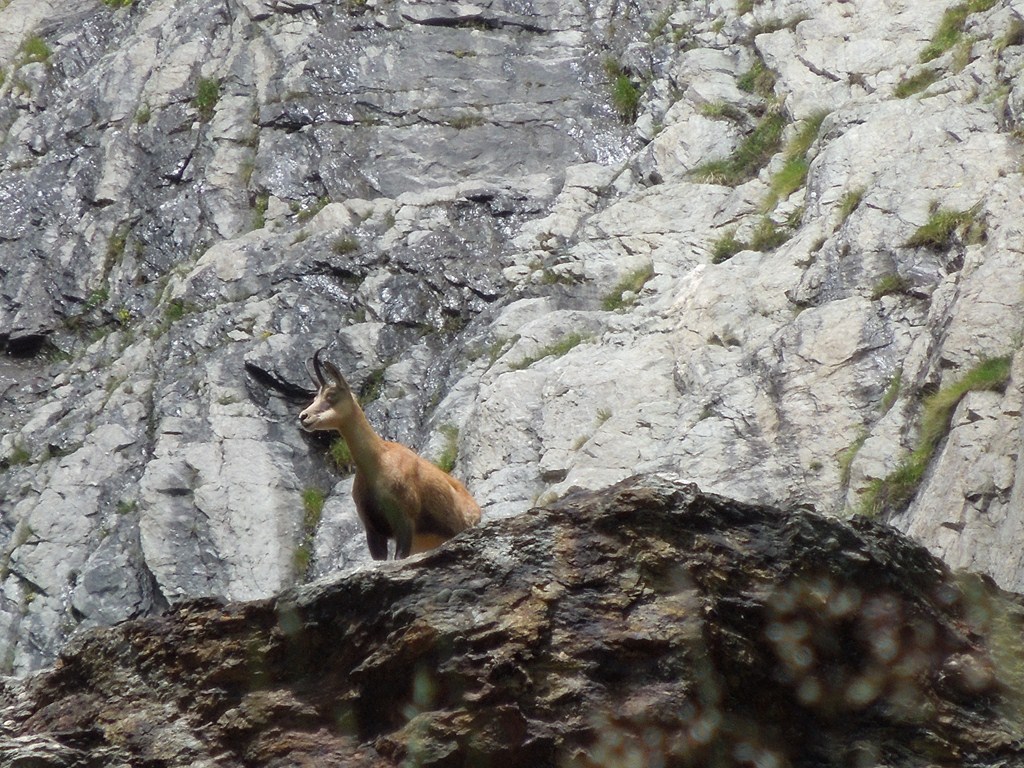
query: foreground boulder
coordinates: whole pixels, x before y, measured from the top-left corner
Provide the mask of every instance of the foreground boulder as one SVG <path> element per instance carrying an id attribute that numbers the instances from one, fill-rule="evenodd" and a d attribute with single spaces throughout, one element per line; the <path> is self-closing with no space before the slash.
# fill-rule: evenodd
<path id="1" fill-rule="evenodd" d="M 845 521 L 736 503 L 657 476 L 629 479 L 605 491 L 574 494 L 554 506 L 484 525 L 421 557 L 321 581 L 269 600 L 222 605 L 210 600 L 181 603 L 166 614 L 84 634 L 66 648 L 55 668 L 4 689 L 0 724 L 0 766 L 423 766 L 887 765 L 1006 765 L 1024 760 L 1017 679 L 1021 674 L 1020 631 L 1024 616 L 1019 599 L 976 577 L 959 577 L 890 528 L 865 520 Z"/>

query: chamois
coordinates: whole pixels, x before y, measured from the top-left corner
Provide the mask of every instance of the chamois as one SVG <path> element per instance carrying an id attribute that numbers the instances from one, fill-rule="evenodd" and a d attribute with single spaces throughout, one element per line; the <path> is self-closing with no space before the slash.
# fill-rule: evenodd
<path id="1" fill-rule="evenodd" d="M 352 493 L 358 515 L 364 527 L 371 558 L 384 561 L 388 555 L 388 538 L 396 541 L 395 560 L 431 549 L 480 521 L 481 509 L 463 484 L 404 445 L 383 440 L 373 429 L 343 376 L 333 364 L 319 358 L 324 349 L 318 349 L 312 359 L 317 393 L 314 400 L 299 416 L 300 425 L 305 431 L 332 430 L 340 432 L 348 446 L 356 468 Z"/>

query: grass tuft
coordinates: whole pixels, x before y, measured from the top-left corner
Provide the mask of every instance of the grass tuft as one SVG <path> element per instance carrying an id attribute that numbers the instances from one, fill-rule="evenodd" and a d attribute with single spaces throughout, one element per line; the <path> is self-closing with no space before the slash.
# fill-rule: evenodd
<path id="1" fill-rule="evenodd" d="M 383 396 L 385 387 L 387 368 L 383 366 L 370 371 L 360 388 L 358 399 L 360 405 L 364 407 L 377 400 Z"/>
<path id="2" fill-rule="evenodd" d="M 547 357 L 561 357 L 577 346 L 588 340 L 589 337 L 573 332 L 543 348 L 533 355 L 511 365 L 510 370 L 522 370 Z"/>
<path id="3" fill-rule="evenodd" d="M 6 469 L 12 467 L 30 464 L 32 460 L 32 454 L 20 444 L 15 444 L 10 453 L 3 461 L 0 461 L 0 468 Z"/>
<path id="4" fill-rule="evenodd" d="M 354 237 L 350 235 L 343 235 L 336 238 L 332 244 L 332 249 L 336 255 L 347 255 L 358 251 L 360 247 L 359 241 Z"/>
<path id="5" fill-rule="evenodd" d="M 968 392 L 979 391 L 1003 391 L 1010 377 L 1012 359 L 1009 355 L 983 360 L 958 380 L 925 399 L 921 425 L 921 441 L 933 449 L 948 431 L 950 419 L 953 411 L 960 401 Z"/>
<path id="6" fill-rule="evenodd" d="M 1003 391 L 1010 377 L 1012 358 L 1007 356 L 983 360 L 958 380 L 923 400 L 917 446 L 889 476 L 874 481 L 869 487 L 859 510 L 861 514 L 874 517 L 883 512 L 895 513 L 906 508 L 916 494 L 920 484 L 938 446 L 948 433 L 953 412 L 963 397 L 971 391 Z"/>
<path id="7" fill-rule="evenodd" d="M 784 115 L 776 109 L 766 114 L 752 132 L 728 158 L 703 164 L 692 171 L 691 175 L 699 181 L 730 186 L 736 186 L 754 177 L 780 148 L 782 134 L 786 123 Z"/>
<path id="8" fill-rule="evenodd" d="M 941 74 L 933 70 L 924 70 L 915 75 L 904 78 L 894 89 L 894 95 L 896 98 L 903 99 L 920 92 L 924 90 L 941 78 Z"/>
<path id="9" fill-rule="evenodd" d="M 715 241 L 711 247 L 711 263 L 720 264 L 743 250 L 748 250 L 764 252 L 773 250 L 788 241 L 792 235 L 792 227 L 797 225 L 798 221 L 789 226 L 781 226 L 766 216 L 762 218 L 753 232 L 749 243 L 736 238 L 734 229 L 729 231 Z"/>
<path id="10" fill-rule="evenodd" d="M 197 84 L 195 96 L 192 103 L 199 114 L 201 120 L 205 122 L 209 121 L 213 116 L 215 108 L 220 96 L 220 84 L 216 79 L 208 78 L 200 78 Z"/>
<path id="11" fill-rule="evenodd" d="M 1024 21 L 1014 18 L 1010 22 L 1008 30 L 1003 35 L 996 43 L 995 48 L 996 52 L 1000 53 L 1009 47 L 1014 47 L 1024 44 Z"/>
<path id="12" fill-rule="evenodd" d="M 627 300 L 625 297 L 631 294 L 638 294 L 646 283 L 654 275 L 653 266 L 648 264 L 628 274 L 620 280 L 613 289 L 602 301 L 602 308 L 608 311 L 614 311 L 629 306 L 635 299 Z"/>
<path id="13" fill-rule="evenodd" d="M 779 201 L 787 198 L 805 185 L 809 166 L 807 154 L 819 134 L 821 126 L 829 112 L 819 110 L 801 122 L 793 138 L 786 147 L 784 164 L 781 170 L 774 175 L 770 183 L 770 192 L 763 206 L 765 212 L 772 211 Z"/>
<path id="14" fill-rule="evenodd" d="M 172 299 L 166 306 L 164 312 L 164 320 L 168 323 L 174 323 L 182 319 L 189 314 L 196 311 L 196 307 L 183 299 Z"/>
<path id="15" fill-rule="evenodd" d="M 700 109 L 700 113 L 706 118 L 718 120 L 727 120 L 742 125 L 746 118 L 746 113 L 740 108 L 723 101 L 704 103 Z"/>
<path id="16" fill-rule="evenodd" d="M 769 100 L 774 98 L 774 88 L 776 81 L 776 77 L 761 58 L 757 58 L 751 68 L 737 79 L 737 85 L 742 91 L 758 95 Z"/>
<path id="17" fill-rule="evenodd" d="M 986 234 L 986 225 L 983 217 L 979 216 L 980 204 L 962 211 L 933 207 L 932 215 L 926 223 L 917 229 L 905 243 L 906 247 L 924 247 L 938 251 L 946 250 L 958 239 L 967 244 L 976 244 L 984 241 Z"/>
<path id="18" fill-rule="evenodd" d="M 713 264 L 717 264 L 722 263 L 743 250 L 747 249 L 747 244 L 739 240 L 735 237 L 735 230 L 731 230 L 713 242 L 711 250 L 711 260 Z"/>
<path id="19" fill-rule="evenodd" d="M 610 98 L 613 107 L 623 123 L 629 124 L 636 120 L 639 110 L 639 104 L 643 89 L 633 81 L 626 70 L 613 58 L 609 57 L 604 61 L 604 69 L 610 80 Z"/>
<path id="20" fill-rule="evenodd" d="M 326 494 L 318 488 L 307 488 L 302 492 L 302 497 L 304 513 L 303 520 L 303 528 L 304 532 L 310 533 L 314 532 L 320 521 L 324 505 L 326 498 Z"/>
<path id="21" fill-rule="evenodd" d="M 766 212 L 773 210 L 780 200 L 784 200 L 803 187 L 806 181 L 809 164 L 804 156 L 788 158 L 782 168 L 773 176 L 770 182 L 770 192 L 762 208 Z"/>
<path id="22" fill-rule="evenodd" d="M 325 195 L 319 197 L 315 200 L 307 205 L 300 207 L 295 211 L 296 219 L 299 223 L 304 223 L 312 219 L 324 209 L 331 201 L 329 196 Z"/>
<path id="23" fill-rule="evenodd" d="M 863 199 L 865 192 L 864 188 L 856 188 L 845 193 L 839 202 L 838 210 L 840 221 L 840 227 L 860 205 Z"/>
<path id="24" fill-rule="evenodd" d="M 778 225 L 768 217 L 764 217 L 753 232 L 749 246 L 751 250 L 762 252 L 773 250 L 788 241 L 793 234 L 790 229 Z"/>
<path id="25" fill-rule="evenodd" d="M 257 230 L 266 227 L 266 214 L 269 207 L 269 195 L 263 194 L 255 197 L 253 204 L 253 208 L 252 229 Z"/>
<path id="26" fill-rule="evenodd" d="M 331 444 L 329 450 L 329 454 L 333 463 L 338 471 L 344 475 L 350 474 L 355 471 L 355 464 L 347 443 L 342 437 L 337 437 Z"/>
<path id="27" fill-rule="evenodd" d="M 128 238 L 131 232 L 130 226 L 126 224 L 122 224 L 115 228 L 108 241 L 107 247 L 106 260 L 107 269 L 120 262 L 125 252 Z"/>
<path id="28" fill-rule="evenodd" d="M 852 473 L 852 469 L 853 463 L 858 453 L 866 441 L 869 435 L 867 430 L 862 428 L 853 443 L 840 453 L 838 460 L 841 487 L 845 489 L 848 488 Z"/>
<path id="29" fill-rule="evenodd" d="M 44 62 L 48 60 L 51 54 L 51 50 L 43 38 L 37 35 L 31 35 L 23 41 L 19 49 L 24 58 L 24 63 Z"/>
<path id="30" fill-rule="evenodd" d="M 930 43 L 922 51 L 919 58 L 921 62 L 928 62 L 937 58 L 960 42 L 969 15 L 989 10 L 996 4 L 996 0 L 969 0 L 946 10 Z"/>
<path id="31" fill-rule="evenodd" d="M 910 288 L 910 283 L 906 278 L 894 273 L 890 273 L 880 278 L 873 287 L 871 295 L 871 300 L 876 301 L 887 295 L 900 294 L 906 294 Z"/>
<path id="32" fill-rule="evenodd" d="M 883 415 L 887 413 L 895 404 L 899 397 L 902 386 L 902 371 L 897 371 L 890 382 L 882 396 L 879 406 L 879 412 Z"/>
<path id="33" fill-rule="evenodd" d="M 302 493 L 303 513 L 301 538 L 294 553 L 294 562 L 299 575 L 304 578 L 307 574 L 312 560 L 312 548 L 316 530 L 322 518 L 322 513 L 326 498 L 326 494 L 318 488 L 307 488 Z"/>
<path id="34" fill-rule="evenodd" d="M 451 424 L 445 424 L 439 429 L 444 437 L 445 443 L 443 448 L 435 463 L 441 469 L 447 473 L 451 473 L 454 468 L 458 454 L 458 441 L 459 431 L 457 427 Z"/>

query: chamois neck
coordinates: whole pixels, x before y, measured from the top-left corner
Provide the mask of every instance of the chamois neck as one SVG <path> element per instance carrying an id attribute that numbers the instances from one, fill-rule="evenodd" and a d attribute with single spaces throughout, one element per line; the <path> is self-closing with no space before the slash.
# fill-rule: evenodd
<path id="1" fill-rule="evenodd" d="M 364 471 L 370 471 L 376 466 L 384 447 L 384 441 L 374 430 L 367 419 L 362 409 L 353 397 L 353 407 L 347 417 L 341 421 L 338 430 L 344 438 L 355 465 Z"/>

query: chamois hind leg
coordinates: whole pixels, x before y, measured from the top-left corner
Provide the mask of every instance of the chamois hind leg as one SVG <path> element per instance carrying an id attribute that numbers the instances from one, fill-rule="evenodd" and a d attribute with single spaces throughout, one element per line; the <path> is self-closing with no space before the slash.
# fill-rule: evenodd
<path id="1" fill-rule="evenodd" d="M 437 547 L 449 539 L 448 537 L 432 533 L 418 533 L 413 536 L 410 554 L 417 554 L 428 551 Z"/>

